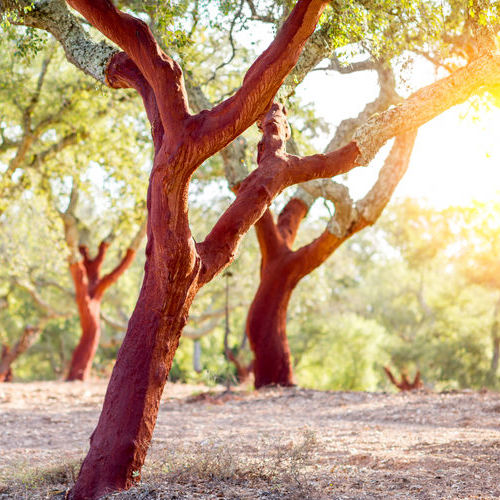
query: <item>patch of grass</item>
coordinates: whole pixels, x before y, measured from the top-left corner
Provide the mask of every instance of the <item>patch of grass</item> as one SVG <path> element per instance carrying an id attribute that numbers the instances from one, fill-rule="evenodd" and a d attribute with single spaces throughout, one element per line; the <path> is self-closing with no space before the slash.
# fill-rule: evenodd
<path id="1" fill-rule="evenodd" d="M 320 496 L 309 477 L 308 470 L 313 464 L 313 455 L 316 444 L 316 438 L 311 430 L 304 430 L 296 442 L 284 437 L 262 440 L 255 445 L 258 450 L 267 450 L 266 455 L 258 454 L 252 457 L 238 450 L 238 442 L 230 444 L 213 442 L 208 440 L 189 448 L 180 448 L 164 450 L 162 454 L 145 468 L 141 484 L 126 492 L 122 492 L 105 497 L 109 499 L 143 500 L 164 499 L 218 498 L 251 499 L 260 498 L 275 499 L 282 498 L 293 499 L 316 498 Z"/>
<path id="2" fill-rule="evenodd" d="M 177 447 L 156 451 L 154 460 L 149 460 L 143 470 L 142 481 L 129 491 L 106 495 L 105 499 L 143 500 L 178 499 L 252 499 L 263 498 L 270 500 L 286 498 L 293 500 L 312 499 L 320 497 L 311 479 L 310 470 L 314 464 L 313 457 L 317 442 L 314 433 L 306 428 L 295 441 L 284 435 L 258 439 L 252 450 L 243 450 L 237 439 L 229 443 L 207 440 L 190 447 Z M 21 499 L 38 500 L 64 497 L 64 492 L 74 485 L 80 466 L 79 461 L 29 471 L 24 468 L 8 478 L 8 484 L 0 487 L 0 500 Z"/>
<path id="3" fill-rule="evenodd" d="M 14 499 L 18 500 L 25 499 L 34 500 L 50 498 L 55 496 L 72 487 L 76 479 L 81 465 L 81 461 L 73 461 L 65 463 L 32 469 L 28 469 L 26 464 L 21 465 L 11 471 L 11 475 L 8 479 L 7 474 L 3 474 L 3 484 L 0 484 L 0 500 Z"/>

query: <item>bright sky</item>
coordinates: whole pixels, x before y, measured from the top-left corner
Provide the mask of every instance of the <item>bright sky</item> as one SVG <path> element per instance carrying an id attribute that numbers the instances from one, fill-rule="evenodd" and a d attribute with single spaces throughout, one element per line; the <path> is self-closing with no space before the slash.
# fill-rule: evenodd
<path id="1" fill-rule="evenodd" d="M 409 168 L 394 196 L 425 197 L 440 207 L 452 204 L 467 204 L 473 199 L 484 200 L 498 197 L 500 189 L 500 108 L 489 111 L 472 109 L 469 103 L 451 109 L 420 129 Z M 314 102 L 318 113 L 330 124 L 332 131 L 342 119 L 357 115 L 366 103 L 374 99 L 378 90 L 376 74 L 367 72 L 344 76 L 333 72 L 315 72 L 309 75 L 298 91 L 299 95 L 307 101 Z M 372 167 L 354 170 L 350 175 L 348 184 L 355 198 L 362 196 L 373 183 L 377 175 L 377 169 Z M 434 76 L 423 63 L 415 68 L 415 73 L 410 83 L 415 89 L 433 81 Z M 328 137 L 320 137 L 315 145 L 320 152 L 328 142 Z M 381 165 L 387 150 L 382 152 L 375 161 L 377 165 Z"/>

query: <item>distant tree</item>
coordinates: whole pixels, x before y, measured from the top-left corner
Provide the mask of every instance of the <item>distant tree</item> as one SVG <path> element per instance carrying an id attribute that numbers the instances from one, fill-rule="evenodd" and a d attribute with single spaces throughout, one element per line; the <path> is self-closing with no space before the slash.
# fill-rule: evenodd
<path id="1" fill-rule="evenodd" d="M 69 65 L 62 58 L 58 47 L 51 41 L 32 58 L 33 68 L 25 67 L 22 54 L 12 54 L 14 44 L 7 39 L 1 42 L 6 50 L 0 59 L 4 71 L 10 70 L 11 79 L 0 87 L 0 101 L 5 112 L 0 128 L 0 162 L 6 166 L 0 175 L 0 216 L 0 228 L 11 214 L 5 213 L 11 205 L 28 193 L 31 199 L 35 193 L 43 193 L 56 206 L 69 176 L 78 174 L 82 176 L 81 184 L 85 186 L 88 176 L 88 153 L 93 150 L 100 156 L 93 166 L 113 174 L 115 184 L 110 190 L 108 200 L 126 197 L 129 204 L 145 176 L 134 173 L 136 179 L 129 179 L 125 190 L 122 181 L 128 177 L 131 165 L 147 159 L 147 147 L 145 153 L 139 152 L 141 119 L 132 128 L 125 116 L 134 108 L 133 99 L 127 96 L 121 100 L 98 91 L 88 77 L 68 72 Z M 88 242 L 82 241 L 75 212 L 77 193 L 75 185 L 74 198 L 62 216 L 67 245 L 70 252 L 70 268 L 75 286 L 80 320 L 84 334 L 74 353 L 67 380 L 82 380 L 88 377 L 100 334 L 100 302 L 103 293 L 125 270 L 132 262 L 145 230 L 145 226 L 132 242 L 121 263 L 116 269 L 101 279 L 99 274 L 106 251 L 113 237 L 112 233 L 101 243 L 97 257 L 93 260 L 89 256 Z M 36 341 L 49 320 L 64 316 L 55 312 L 49 301 L 43 299 L 42 289 L 25 276 L 20 279 L 38 298 L 37 305 L 50 313 L 39 319 L 44 325 L 33 325 L 24 329 L 22 336 L 4 359 L 4 363 L 12 363 Z M 111 143 L 103 140 L 103 136 L 109 138 L 121 136 L 124 149 L 117 153 Z M 132 220 L 121 226 L 132 226 L 137 210 L 135 205 L 121 212 Z M 19 280 L 19 270 L 11 268 L 11 278 Z M 93 96 L 91 105 L 82 103 L 82 97 Z M 109 119 L 116 118 L 112 132 L 109 131 Z M 54 216 L 54 210 L 44 212 L 48 218 Z M 135 158 L 127 158 L 124 153 L 127 149 Z M 101 217 L 101 223 L 107 224 L 106 217 Z M 91 147 L 86 144 L 87 140 L 92 140 Z M 121 199 L 117 204 L 126 205 Z M 11 266 L 6 258 L 7 269 Z M 56 65 L 59 71 L 55 74 Z"/>
<path id="2" fill-rule="evenodd" d="M 138 231 L 129 244 L 125 253 L 114 268 L 102 277 L 101 271 L 108 249 L 115 236 L 112 232 L 99 244 L 97 254 L 92 258 L 89 254 L 89 248 L 87 244 L 82 238 L 82 222 L 78 218 L 76 214 L 78 199 L 78 189 L 73 186 L 68 206 L 61 216 L 64 224 L 65 238 L 70 254 L 68 259 L 69 267 L 75 290 L 75 300 L 77 305 L 81 328 L 81 338 L 73 353 L 67 378 L 68 381 L 85 380 L 89 377 L 94 356 L 97 349 L 100 337 L 101 304 L 105 291 L 116 282 L 132 263 L 135 257 L 146 231 L 146 221 L 142 222 Z"/>
<path id="3" fill-rule="evenodd" d="M 329 181 L 314 181 L 301 185 L 282 210 L 276 222 L 269 208 L 255 225 L 262 256 L 260 284 L 248 314 L 247 331 L 255 358 L 253 367 L 256 388 L 271 384 L 293 385 L 292 363 L 286 331 L 288 305 L 292 292 L 300 281 L 328 259 L 342 243 L 364 228 L 375 223 L 407 169 L 416 134 L 408 134 L 398 138 L 381 171 L 378 180 L 363 199 L 353 203 L 346 186 Z M 382 111 L 398 99 L 394 87 L 394 81 L 390 69 L 374 62 L 365 66 L 379 69 L 380 95 L 374 103 L 370 103 L 357 119 L 344 120 L 325 152 L 348 143 L 355 129 L 376 110 Z M 321 236 L 309 244 L 293 250 L 293 245 L 300 225 L 313 202 L 320 197 L 333 203 L 335 208 L 334 214 Z"/>

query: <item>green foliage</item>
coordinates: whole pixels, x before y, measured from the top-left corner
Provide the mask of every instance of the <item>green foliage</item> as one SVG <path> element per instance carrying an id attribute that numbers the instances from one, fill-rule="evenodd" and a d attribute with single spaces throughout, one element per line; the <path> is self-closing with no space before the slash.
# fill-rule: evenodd
<path id="1" fill-rule="evenodd" d="M 368 320 L 351 313 L 352 314 L 330 315 L 327 321 L 316 318 L 309 318 L 306 329 L 301 331 L 299 335 L 306 336 L 314 335 L 314 344 L 302 357 L 296 368 L 296 376 L 300 385 L 319 389 L 342 390 L 374 390 L 380 388 L 383 377 L 382 368 L 388 357 L 383 348 L 384 340 L 387 335 L 386 331 L 375 321 Z"/>

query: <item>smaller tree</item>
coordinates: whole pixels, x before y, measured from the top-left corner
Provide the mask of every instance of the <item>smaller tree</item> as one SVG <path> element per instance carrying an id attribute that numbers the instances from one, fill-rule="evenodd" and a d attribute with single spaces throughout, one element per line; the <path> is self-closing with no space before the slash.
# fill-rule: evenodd
<path id="1" fill-rule="evenodd" d="M 146 233 L 146 221 L 142 222 L 136 234 L 129 244 L 127 250 L 113 270 L 102 276 L 101 270 L 109 247 L 115 235 L 111 233 L 99 244 L 97 254 L 91 259 L 88 245 L 82 240 L 82 233 L 79 229 L 82 225 L 75 213 L 78 201 L 78 191 L 74 185 L 72 190 L 68 207 L 61 215 L 64 224 L 65 238 L 70 254 L 68 258 L 69 267 L 75 290 L 75 299 L 78 309 L 81 328 L 81 335 L 80 340 L 73 354 L 67 378 L 68 381 L 85 380 L 89 377 L 93 359 L 98 346 L 101 331 L 100 320 L 101 303 L 104 294 L 109 287 L 116 283 L 122 274 L 129 268 Z"/>

